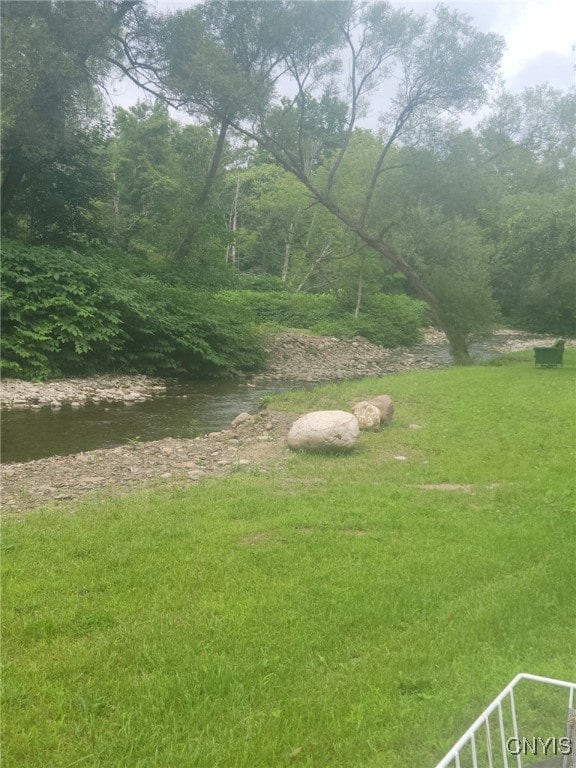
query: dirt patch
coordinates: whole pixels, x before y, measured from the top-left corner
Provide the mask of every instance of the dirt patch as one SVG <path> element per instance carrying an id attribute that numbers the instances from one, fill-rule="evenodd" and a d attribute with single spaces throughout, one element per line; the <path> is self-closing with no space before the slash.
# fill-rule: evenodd
<path id="1" fill-rule="evenodd" d="M 420 490 L 428 490 L 451 491 L 462 491 L 468 493 L 474 492 L 475 486 L 470 484 L 456 484 L 444 483 L 442 484 L 431 484 L 415 485 L 414 487 Z"/>
<path id="2" fill-rule="evenodd" d="M 470 484 L 459 484 L 444 483 L 440 484 L 426 484 L 416 485 L 412 487 L 422 490 L 455 491 L 461 491 L 467 493 L 474 493 L 478 488 L 493 489 L 497 488 L 501 485 L 498 483 L 493 483 L 481 486 Z"/>
<path id="3" fill-rule="evenodd" d="M 256 546 L 274 542 L 282 542 L 280 535 L 273 531 L 263 532 L 246 536 L 241 539 L 240 543 L 247 546 Z"/>

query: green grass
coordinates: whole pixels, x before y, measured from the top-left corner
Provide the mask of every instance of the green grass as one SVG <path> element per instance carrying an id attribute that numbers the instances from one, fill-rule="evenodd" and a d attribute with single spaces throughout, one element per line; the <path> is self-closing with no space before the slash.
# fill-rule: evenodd
<path id="1" fill-rule="evenodd" d="M 7 768 L 58 768 L 98 766 L 104 768 L 278 768 L 285 766 L 396 768 L 433 766 L 494 696 L 519 670 L 574 680 L 574 519 L 575 357 L 571 351 L 562 370 L 537 370 L 526 360 L 507 365 L 413 373 L 330 386 L 275 399 L 270 406 L 300 411 L 350 406 L 354 399 L 387 391 L 396 403 L 395 422 L 379 434 L 363 434 L 357 451 L 346 457 L 290 454 L 282 471 L 203 482 L 189 489 L 171 488 L 9 518 L 3 523 L 4 625 L 3 765 Z M 473 484 L 473 489 L 423 490 L 416 485 Z M 529 713 L 537 727 L 538 706 Z"/>

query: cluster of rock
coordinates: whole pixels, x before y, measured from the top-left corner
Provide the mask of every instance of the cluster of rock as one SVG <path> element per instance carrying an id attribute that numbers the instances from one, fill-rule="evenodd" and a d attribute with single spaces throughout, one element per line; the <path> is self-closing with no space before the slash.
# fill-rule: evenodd
<path id="1" fill-rule="evenodd" d="M 352 408 L 352 412 L 340 410 L 329 410 L 310 412 L 295 421 L 289 431 L 287 438 L 287 446 L 294 451 L 303 450 L 320 453 L 337 452 L 350 452 L 355 446 L 361 431 L 376 431 L 391 423 L 394 411 L 393 403 L 389 395 L 381 395 L 374 398 L 356 403 Z"/>
<path id="2" fill-rule="evenodd" d="M 0 406 L 9 409 L 23 409 L 38 410 L 44 407 L 49 407 L 56 410 L 65 405 L 75 408 L 79 408 L 89 403 L 98 404 L 102 403 L 123 402 L 128 405 L 149 400 L 157 396 L 162 396 L 166 390 L 166 384 L 160 380 L 141 375 L 125 376 L 102 375 L 89 378 L 74 378 L 54 380 L 47 382 L 32 382 L 13 379 L 4 379 L 0 396 Z"/>
<path id="3" fill-rule="evenodd" d="M 316 382 L 352 379 L 383 375 L 411 370 L 421 370 L 448 367 L 453 363 L 446 337 L 443 332 L 433 328 L 424 329 L 422 343 L 412 347 L 386 348 L 370 342 L 361 337 L 342 339 L 331 337 L 320 337 L 305 333 L 283 333 L 272 336 L 268 342 L 269 363 L 266 372 L 253 378 L 253 382 L 272 380 L 292 380 Z M 552 344 L 556 338 L 515 330 L 503 329 L 494 332 L 492 336 L 472 343 L 470 349 L 473 359 L 480 361 L 488 360 L 495 355 L 528 349 L 539 344 Z M 570 340 L 566 346 L 574 346 L 574 340 Z"/>
<path id="4" fill-rule="evenodd" d="M 392 349 L 383 347 L 368 341 L 362 337 L 343 339 L 332 337 L 322 337 L 304 333 L 286 333 L 276 334 L 270 338 L 267 347 L 269 361 L 267 370 L 252 379 L 255 383 L 272 380 L 294 380 L 314 382 L 362 378 L 370 376 L 403 371 L 412 368 L 434 368 L 451 364 L 448 354 L 441 360 L 432 355 L 429 345 L 437 342 L 436 331 L 431 332 L 435 334 L 434 339 L 426 337 L 424 345 L 414 348 L 400 347 Z"/>

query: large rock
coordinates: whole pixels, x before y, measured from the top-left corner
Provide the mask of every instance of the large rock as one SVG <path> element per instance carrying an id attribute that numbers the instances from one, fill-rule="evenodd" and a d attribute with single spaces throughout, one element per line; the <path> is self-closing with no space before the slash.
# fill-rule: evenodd
<path id="1" fill-rule="evenodd" d="M 347 452 L 353 449 L 357 441 L 360 429 L 356 415 L 343 411 L 336 410 L 311 412 L 299 418 L 291 427 L 287 437 L 287 445 L 293 450 L 306 450 L 316 452 Z"/>
<path id="2" fill-rule="evenodd" d="M 247 412 L 242 412 L 234 418 L 230 425 L 232 428 L 236 428 L 240 426 L 251 424 L 255 421 L 255 417 Z"/>
<path id="3" fill-rule="evenodd" d="M 353 406 L 352 410 L 357 419 L 358 419 L 360 430 L 367 430 L 376 431 L 380 429 L 381 423 L 381 412 L 376 404 L 366 401 L 361 401 Z"/>
<path id="4" fill-rule="evenodd" d="M 392 422 L 394 411 L 394 406 L 390 396 L 384 394 L 370 399 L 369 402 L 374 405 L 379 409 L 381 418 L 380 417 L 381 424 L 388 425 Z"/>

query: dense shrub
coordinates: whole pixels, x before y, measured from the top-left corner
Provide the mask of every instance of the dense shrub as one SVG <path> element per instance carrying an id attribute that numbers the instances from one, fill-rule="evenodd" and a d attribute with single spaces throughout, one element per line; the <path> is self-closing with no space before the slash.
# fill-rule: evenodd
<path id="1" fill-rule="evenodd" d="M 315 332 L 327 335 L 350 337 L 358 335 L 363 337 L 374 343 L 389 347 L 393 347 L 402 345 L 409 346 L 418 342 L 420 338 L 420 329 L 422 325 L 424 316 L 424 304 L 420 302 L 403 295 L 381 295 L 371 297 L 367 301 L 362 313 L 356 319 L 352 313 L 346 313 L 337 320 L 328 320 L 317 323 L 312 328 Z"/>
<path id="2" fill-rule="evenodd" d="M 286 283 L 282 282 L 281 278 L 277 276 L 268 274 L 258 274 L 246 272 L 247 273 L 237 273 L 236 283 L 236 287 L 241 290 L 252 291 L 289 291 Z"/>
<path id="3" fill-rule="evenodd" d="M 254 371 L 263 366 L 264 351 L 248 312 L 238 316 L 227 302 L 208 292 L 194 292 L 186 288 L 166 285 L 152 277 L 141 277 L 130 283 L 125 275 L 107 286 L 119 309 L 127 342 L 122 352 L 122 362 L 128 369 L 150 374 L 202 377 L 233 376 L 243 371 Z"/>
<path id="4" fill-rule="evenodd" d="M 514 326 L 538 333 L 576 336 L 576 271 L 572 263 L 567 263 L 556 266 L 545 279 L 539 280 L 535 279 L 523 293 L 510 320 Z"/>
<path id="5" fill-rule="evenodd" d="M 5 240 L 3 244 L 2 273 L 2 369 L 5 375 L 13 375 L 25 378 L 44 378 L 61 374 L 88 373 L 111 366 L 123 344 L 120 313 L 110 295 L 102 288 L 98 265 L 82 258 L 77 254 L 43 247 L 27 247 L 23 244 Z"/>
<path id="6" fill-rule="evenodd" d="M 263 365 L 264 352 L 247 312 L 238 315 L 229 303 L 210 294 L 167 285 L 153 277 L 136 275 L 96 256 L 89 258 L 70 251 L 26 246 L 5 240 L 2 270 L 3 274 L 3 367 L 4 374 L 28 378 L 46 378 L 60 375 L 87 374 L 115 370 L 152 374 L 202 377 L 232 376 L 243 370 L 256 370 Z"/>
<path id="7" fill-rule="evenodd" d="M 423 303 L 402 295 L 376 295 L 366 300 L 364 309 L 358 318 L 344 310 L 336 297 L 324 294 L 302 294 L 270 292 L 235 291 L 220 293 L 239 313 L 252 312 L 260 322 L 291 328 L 306 328 L 320 334 L 342 337 L 362 336 L 375 343 L 387 346 L 411 345 L 418 341 L 423 320 Z"/>
<path id="8" fill-rule="evenodd" d="M 281 292 L 239 290 L 241 291 L 225 292 L 220 293 L 240 314 L 247 312 L 254 315 L 259 322 L 295 328 L 310 328 L 315 324 L 327 319 L 337 319 L 341 314 L 336 299 L 331 295 Z"/>

